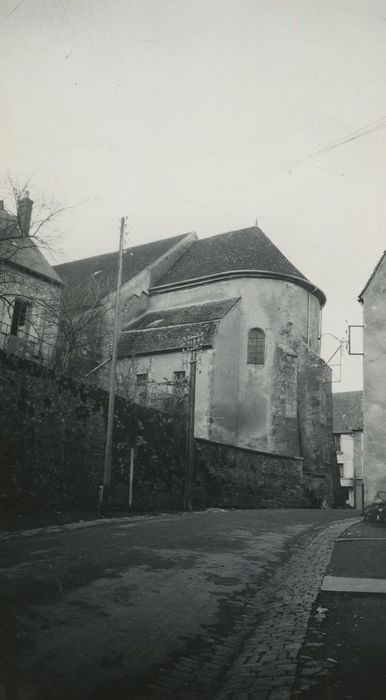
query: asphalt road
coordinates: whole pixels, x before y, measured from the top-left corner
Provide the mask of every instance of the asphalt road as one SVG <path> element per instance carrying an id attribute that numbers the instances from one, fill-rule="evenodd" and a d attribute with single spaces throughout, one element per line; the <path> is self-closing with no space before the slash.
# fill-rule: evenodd
<path id="1" fill-rule="evenodd" d="M 1 666 L 0 700 L 64 700 L 68 698 L 129 700 L 182 696 L 181 687 L 190 686 L 191 697 L 214 698 L 230 664 L 236 657 L 243 640 L 258 623 L 259 615 L 257 592 L 271 582 L 274 595 L 274 575 L 293 555 L 333 522 L 352 517 L 352 511 L 304 510 L 214 511 L 133 519 L 126 522 L 28 537 L 20 536 L 0 542 L 1 562 L 0 594 L 1 618 L 0 622 Z M 205 679 L 200 670 L 203 657 L 213 660 L 212 670 Z M 254 606 L 250 615 L 248 605 L 253 598 Z M 262 596 L 261 607 L 268 603 Z M 197 695 L 194 687 L 197 678 Z"/>

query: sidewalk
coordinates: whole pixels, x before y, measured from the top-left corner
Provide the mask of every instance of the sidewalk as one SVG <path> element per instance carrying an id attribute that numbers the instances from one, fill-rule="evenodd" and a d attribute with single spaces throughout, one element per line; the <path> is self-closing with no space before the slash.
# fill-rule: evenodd
<path id="1" fill-rule="evenodd" d="M 298 668 L 293 697 L 302 700 L 384 700 L 386 696 L 386 525 L 361 522 L 348 528 L 336 542 L 330 564 L 323 581 L 319 595 L 313 606 L 305 640 L 298 658 Z"/>

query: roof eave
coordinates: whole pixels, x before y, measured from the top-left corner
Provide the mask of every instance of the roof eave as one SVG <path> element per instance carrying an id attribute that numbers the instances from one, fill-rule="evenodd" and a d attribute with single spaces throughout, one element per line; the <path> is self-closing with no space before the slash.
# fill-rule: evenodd
<path id="1" fill-rule="evenodd" d="M 9 265 L 23 272 L 28 272 L 31 276 L 39 278 L 51 283 L 60 287 L 64 287 L 64 282 L 59 278 L 57 279 L 53 277 L 48 276 L 41 272 L 33 269 L 25 265 L 15 262 L 12 260 L 3 260 L 3 264 Z"/>
<path id="2" fill-rule="evenodd" d="M 181 353 L 182 351 L 180 347 L 170 347 L 172 348 L 160 349 L 154 349 L 150 351 L 146 350 L 140 350 L 133 353 L 128 353 L 125 351 L 118 351 L 118 359 L 126 359 L 132 356 L 137 357 L 144 356 L 165 354 L 176 353 Z M 209 343 L 209 342 L 200 346 L 200 350 L 207 350 L 213 348 L 213 342 Z"/>
<path id="3" fill-rule="evenodd" d="M 316 295 L 322 307 L 326 302 L 326 296 L 321 290 L 306 279 L 292 275 L 261 270 L 246 270 L 231 270 L 226 272 L 222 272 L 214 274 L 161 285 L 157 285 L 150 288 L 150 293 L 155 294 L 197 286 L 215 282 L 219 280 L 226 279 L 245 277 L 273 279 L 277 279 L 294 283 L 304 288 L 311 293 Z"/>

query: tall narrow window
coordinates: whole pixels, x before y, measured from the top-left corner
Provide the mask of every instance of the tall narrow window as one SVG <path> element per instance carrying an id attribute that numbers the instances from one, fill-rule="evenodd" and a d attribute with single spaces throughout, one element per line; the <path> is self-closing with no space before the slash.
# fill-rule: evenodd
<path id="1" fill-rule="evenodd" d="M 248 337 L 247 364 L 251 364 L 260 365 L 264 365 L 265 359 L 265 334 L 263 330 L 259 328 L 253 328 L 249 330 Z"/>
<path id="2" fill-rule="evenodd" d="M 27 302 L 21 299 L 15 299 L 14 303 L 12 319 L 11 326 L 11 335 L 17 335 L 26 331 L 29 315 L 31 305 Z"/>

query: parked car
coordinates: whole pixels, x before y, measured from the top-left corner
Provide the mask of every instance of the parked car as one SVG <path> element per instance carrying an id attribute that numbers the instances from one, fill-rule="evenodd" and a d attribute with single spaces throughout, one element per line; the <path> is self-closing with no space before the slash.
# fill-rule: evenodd
<path id="1" fill-rule="evenodd" d="M 377 500 L 366 508 L 364 512 L 364 520 L 368 522 L 386 523 L 386 493 L 383 491 L 377 493 Z"/>

